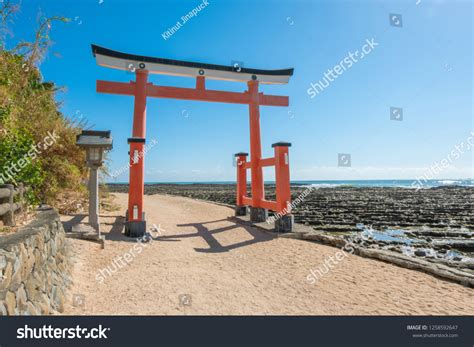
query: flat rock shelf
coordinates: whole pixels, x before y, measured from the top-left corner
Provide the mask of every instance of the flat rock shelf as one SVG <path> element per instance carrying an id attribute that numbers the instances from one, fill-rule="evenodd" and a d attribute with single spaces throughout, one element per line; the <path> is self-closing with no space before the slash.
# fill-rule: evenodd
<path id="1" fill-rule="evenodd" d="M 335 188 L 316 188 L 297 206 L 293 210 L 296 222 L 309 224 L 315 228 L 327 231 L 357 231 L 356 224 L 361 223 L 377 228 L 394 227 L 408 228 L 424 226 L 437 229 L 464 227 L 474 232 L 474 187 L 444 187 L 418 190 L 403 188 L 365 187 L 361 188 L 351 187 L 337 187 Z M 235 204 L 235 185 L 231 184 L 146 184 L 145 189 L 145 194 L 167 194 L 187 197 L 233 205 Z M 113 192 L 128 192 L 128 184 L 110 184 L 109 189 Z M 308 188 L 301 186 L 292 186 L 292 197 L 294 201 Z M 270 200 L 275 198 L 274 185 L 266 185 L 266 197 Z"/>

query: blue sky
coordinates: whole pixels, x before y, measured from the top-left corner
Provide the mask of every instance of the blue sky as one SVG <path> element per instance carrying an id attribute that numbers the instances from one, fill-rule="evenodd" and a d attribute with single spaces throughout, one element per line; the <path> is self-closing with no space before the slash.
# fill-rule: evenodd
<path id="1" fill-rule="evenodd" d="M 199 0 L 154 1 L 96 0 L 24 0 L 13 28 L 14 36 L 8 43 L 32 38 L 35 20 L 39 11 L 48 16 L 61 15 L 73 19 L 69 24 L 53 23 L 51 36 L 55 43 L 41 67 L 44 78 L 66 87 L 66 92 L 59 95 L 65 114 L 81 115 L 99 130 L 111 129 L 114 139 L 114 149 L 110 156 L 110 172 L 128 164 L 126 139 L 131 136 L 133 97 L 97 94 L 95 90 L 95 79 L 127 82 L 135 77 L 131 74 L 96 66 L 89 45 L 93 43 L 119 51 L 182 60 L 228 65 L 233 61 L 242 61 L 246 67 L 267 69 L 296 68 L 289 85 L 261 86 L 261 92 L 290 96 L 290 108 L 261 107 L 262 149 L 265 157 L 273 155 L 271 144 L 281 140 L 290 142 L 291 179 L 392 179 L 413 178 L 425 174 L 433 164 L 446 158 L 456 145 L 467 141 L 473 129 L 472 95 L 472 4 L 468 1 L 419 0 L 401 1 L 246 1 L 214 0 L 166 41 L 161 34 L 200 4 Z M 248 110 L 247 106 L 148 98 L 147 137 L 158 142 L 146 155 L 146 181 L 231 181 L 235 179 L 235 169 L 232 165 L 232 153 L 249 150 Z M 322 80 L 326 71 L 336 65 L 351 52 L 361 49 L 367 39 L 372 39 L 378 44 L 371 52 L 348 68 L 313 99 L 307 94 L 311 84 Z M 441 171 L 435 178 L 468 178 L 473 176 L 473 151 L 466 150 Z M 150 80 L 155 84 L 194 87 L 193 79 L 152 75 Z M 246 84 L 208 81 L 207 88 L 244 92 Z M 338 167 L 338 153 L 350 153 L 352 167 Z M 390 120 L 390 107 L 403 107 L 403 121 Z M 390 26 L 389 13 L 402 15 L 403 27 Z M 124 174 L 111 181 L 128 181 L 128 174 Z M 269 167 L 265 172 L 268 181 L 274 178 Z"/>

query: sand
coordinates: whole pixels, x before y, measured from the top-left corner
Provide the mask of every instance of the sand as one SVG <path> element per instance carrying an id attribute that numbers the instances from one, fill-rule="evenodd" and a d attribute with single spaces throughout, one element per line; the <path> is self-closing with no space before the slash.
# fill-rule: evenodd
<path id="1" fill-rule="evenodd" d="M 107 213 L 102 217 L 103 231 L 107 238 L 104 250 L 92 242 L 69 239 L 75 255 L 72 286 L 64 314 L 77 315 L 256 315 L 474 315 L 474 290 L 423 273 L 402 268 L 376 260 L 350 255 L 333 265 L 330 271 L 312 285 L 307 278 L 311 269 L 320 269 L 330 256 L 334 257 L 339 249 L 305 241 L 276 237 L 253 228 L 240 226 L 227 218 L 234 214 L 231 208 L 188 198 L 162 195 L 145 195 L 148 226 L 155 224 L 162 230 L 154 233 L 155 239 L 147 243 L 139 243 L 120 235 L 127 198 L 126 194 L 116 193 L 114 201 L 123 208 L 119 213 Z M 124 261 L 118 266 L 113 264 L 120 255 Z M 72 217 L 62 217 L 66 221 Z"/>

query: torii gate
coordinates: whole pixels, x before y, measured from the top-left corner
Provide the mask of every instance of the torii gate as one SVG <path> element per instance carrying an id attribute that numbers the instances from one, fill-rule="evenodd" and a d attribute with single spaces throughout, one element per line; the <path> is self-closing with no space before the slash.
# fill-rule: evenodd
<path id="1" fill-rule="evenodd" d="M 250 125 L 250 148 L 251 160 L 247 162 L 247 153 L 238 153 L 236 206 L 235 215 L 246 215 L 246 205 L 250 206 L 250 219 L 254 222 L 264 222 L 268 217 L 269 208 L 277 213 L 275 227 L 276 231 L 291 231 L 293 223 L 290 206 L 291 199 L 290 186 L 288 148 L 292 144 L 279 142 L 272 145 L 275 149 L 275 157 L 263 159 L 261 150 L 259 106 L 289 106 L 288 96 L 265 95 L 259 91 L 259 84 L 286 84 L 293 73 L 293 69 L 279 70 L 265 70 L 181 61 L 128 54 L 92 45 L 92 51 L 98 65 L 121 70 L 127 70 L 135 73 L 137 79 L 129 83 L 113 82 L 97 80 L 97 92 L 135 96 L 132 138 L 127 139 L 130 146 L 130 167 L 128 207 L 125 230 L 126 234 L 132 237 L 141 237 L 146 231 L 146 224 L 143 206 L 144 184 L 144 148 L 146 133 L 146 97 L 168 98 L 214 102 L 219 102 L 249 105 Z M 196 88 L 182 88 L 166 86 L 157 86 L 147 82 L 149 73 L 190 77 L 196 78 Z M 205 84 L 206 78 L 248 83 L 248 90 L 242 93 L 206 89 Z M 265 200 L 263 170 L 263 166 L 275 166 L 277 202 Z M 246 170 L 251 168 L 251 197 L 247 196 Z"/>

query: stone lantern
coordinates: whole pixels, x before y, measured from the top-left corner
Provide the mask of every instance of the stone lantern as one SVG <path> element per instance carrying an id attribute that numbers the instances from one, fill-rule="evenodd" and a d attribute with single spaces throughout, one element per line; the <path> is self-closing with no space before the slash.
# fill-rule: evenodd
<path id="1" fill-rule="evenodd" d="M 98 170 L 103 164 L 104 152 L 113 148 L 113 142 L 110 131 L 83 130 L 81 134 L 77 135 L 76 144 L 79 147 L 86 150 L 86 165 L 90 168 L 89 189 L 89 225 L 93 228 L 100 234 L 99 209 Z"/>

